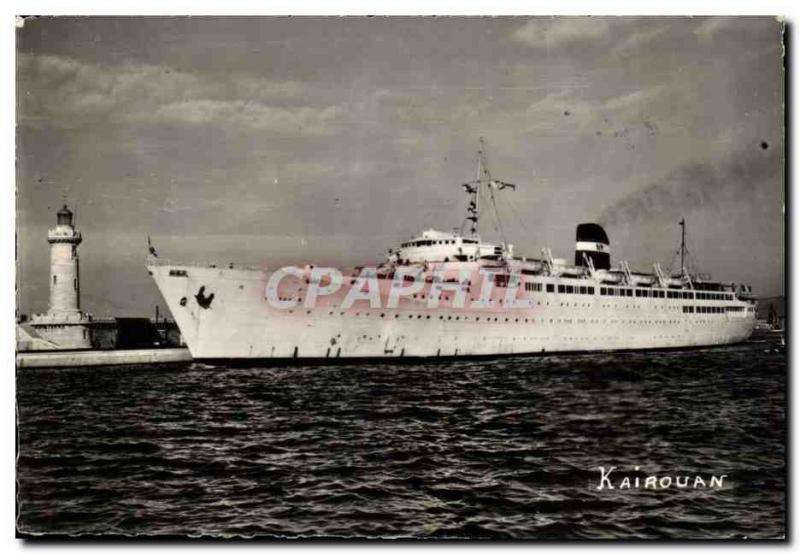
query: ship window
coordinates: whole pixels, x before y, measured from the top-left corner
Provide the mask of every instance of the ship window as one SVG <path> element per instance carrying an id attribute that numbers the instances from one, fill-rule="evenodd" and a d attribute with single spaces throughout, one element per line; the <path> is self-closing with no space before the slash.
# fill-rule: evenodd
<path id="1" fill-rule="evenodd" d="M 569 294 L 573 294 L 574 292 L 574 287 L 571 285 L 567 285 L 566 288 L 566 293 Z"/>
<path id="2" fill-rule="evenodd" d="M 553 293 L 555 288 L 553 284 L 546 284 L 546 292 L 551 293 Z"/>
<path id="3" fill-rule="evenodd" d="M 56 284 L 57 282 L 57 276 L 55 275 L 53 275 L 53 284 Z"/>
<path id="4" fill-rule="evenodd" d="M 600 287 L 600 294 L 602 295 L 606 295 L 606 288 L 604 287 Z"/>
<path id="5" fill-rule="evenodd" d="M 565 286 L 561 284 L 559 284 L 558 287 L 558 292 L 560 293 L 564 293 L 565 291 Z"/>
<path id="6" fill-rule="evenodd" d="M 495 284 L 499 287 L 507 287 L 507 285 L 509 280 L 509 276 L 505 274 L 496 274 L 495 277 Z"/>
<path id="7" fill-rule="evenodd" d="M 595 290 L 594 287 L 589 287 L 587 288 L 588 294 L 593 295 L 595 294 Z"/>
<path id="8" fill-rule="evenodd" d="M 631 289 L 626 289 L 626 296 L 631 297 L 633 296 L 633 290 Z"/>
<path id="9" fill-rule="evenodd" d="M 635 292 L 635 296 L 637 297 L 641 297 L 642 295 L 642 291 L 638 289 L 636 289 Z"/>
<path id="10" fill-rule="evenodd" d="M 587 292 L 587 290 L 585 286 L 581 286 L 579 289 L 579 293 L 582 294 L 586 294 Z"/>

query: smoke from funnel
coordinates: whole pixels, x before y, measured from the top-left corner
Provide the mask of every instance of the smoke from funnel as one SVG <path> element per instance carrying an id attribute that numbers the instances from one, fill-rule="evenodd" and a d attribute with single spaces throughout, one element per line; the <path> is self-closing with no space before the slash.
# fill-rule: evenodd
<path id="1" fill-rule="evenodd" d="M 768 181 L 775 181 L 781 170 L 782 158 L 776 148 L 764 149 L 757 144 L 718 163 L 693 163 L 680 167 L 672 172 L 665 178 L 627 196 L 604 211 L 599 219 L 602 225 L 612 226 L 650 219 L 656 217 L 673 219 L 686 212 L 700 208 L 717 205 L 723 200 L 743 200 L 752 201 L 753 196 L 758 194 L 758 188 Z"/>

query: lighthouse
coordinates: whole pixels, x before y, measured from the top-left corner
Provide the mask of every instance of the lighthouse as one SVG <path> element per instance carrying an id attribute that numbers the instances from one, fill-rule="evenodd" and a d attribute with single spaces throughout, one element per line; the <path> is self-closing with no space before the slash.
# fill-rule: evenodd
<path id="1" fill-rule="evenodd" d="M 82 241 L 81 233 L 74 227 L 72 211 L 65 204 L 57 213 L 57 224 L 48 231 L 47 239 L 50 246 L 50 261 L 49 304 L 47 313 L 33 316 L 31 323 L 40 335 L 59 348 L 66 349 L 83 349 L 92 348 L 88 329 L 91 317 L 80 311 L 80 288 L 78 246 Z"/>
<path id="2" fill-rule="evenodd" d="M 50 280 L 49 313 L 54 315 L 59 314 L 75 314 L 80 313 L 79 283 L 79 261 L 77 251 L 78 246 L 82 241 L 81 233 L 73 227 L 73 213 L 64 205 L 62 209 L 57 212 L 57 225 L 48 231 L 48 241 L 50 245 Z"/>

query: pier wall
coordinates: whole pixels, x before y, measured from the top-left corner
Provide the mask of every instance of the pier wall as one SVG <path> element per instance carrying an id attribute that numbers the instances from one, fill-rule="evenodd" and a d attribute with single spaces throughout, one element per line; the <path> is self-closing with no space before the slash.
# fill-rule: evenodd
<path id="1" fill-rule="evenodd" d="M 164 364 L 190 362 L 192 358 L 187 348 L 161 348 L 159 349 L 112 350 L 30 352 L 18 353 L 16 357 L 16 365 L 18 369 L 29 368 L 85 367 L 92 366 L 135 365 Z"/>

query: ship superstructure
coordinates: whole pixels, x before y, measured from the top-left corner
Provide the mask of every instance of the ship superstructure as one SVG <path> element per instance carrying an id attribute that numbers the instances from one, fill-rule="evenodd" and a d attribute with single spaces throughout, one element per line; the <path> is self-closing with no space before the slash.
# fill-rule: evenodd
<path id="1" fill-rule="evenodd" d="M 490 178 L 482 144 L 476 180 L 461 185 L 468 196 L 467 215 L 461 230 L 450 232 L 429 229 L 393 248 L 379 265 L 350 268 L 291 267 L 258 268 L 176 264 L 151 257 L 148 268 L 171 311 L 195 360 L 314 358 L 369 358 L 481 356 L 559 352 L 693 347 L 728 344 L 746 340 L 754 330 L 756 304 L 749 286 L 701 279 L 686 269 L 685 222 L 681 221 L 681 267 L 672 275 L 655 263 L 652 272 L 634 272 L 625 261 L 612 267 L 610 242 L 604 228 L 592 222 L 577 226 L 574 264 L 554 257 L 548 248 L 536 259 L 516 256 L 504 236 L 499 243 L 485 242 L 478 233 L 482 210 L 498 211 L 494 195 L 515 185 Z"/>

